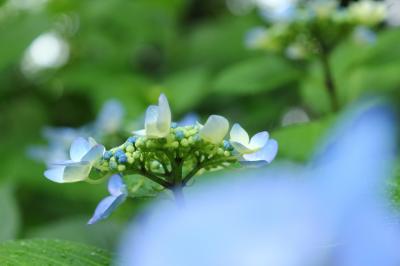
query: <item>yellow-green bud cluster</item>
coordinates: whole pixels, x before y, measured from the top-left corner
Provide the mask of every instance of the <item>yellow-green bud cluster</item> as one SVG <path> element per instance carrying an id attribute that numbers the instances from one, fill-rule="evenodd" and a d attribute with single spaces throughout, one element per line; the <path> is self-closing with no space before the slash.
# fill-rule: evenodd
<path id="1" fill-rule="evenodd" d="M 175 167 L 181 163 L 181 170 L 183 174 L 189 172 L 195 168 L 199 170 L 203 168 L 208 170 L 209 169 L 224 167 L 237 162 L 237 158 L 233 154 L 233 147 L 225 140 L 218 144 L 214 144 L 201 139 L 199 134 L 200 126 L 195 125 L 191 126 L 184 126 L 171 128 L 169 134 L 164 138 L 151 138 L 144 136 L 132 136 L 126 140 L 126 142 L 119 146 L 106 151 L 97 168 L 103 172 L 137 173 L 150 172 L 156 174 L 165 174 L 173 172 Z"/>
<path id="2" fill-rule="evenodd" d="M 387 8 L 384 3 L 370 0 L 364 0 L 350 4 L 346 9 L 339 6 L 336 1 L 317 1 L 299 5 L 291 20 L 287 21 L 274 23 L 268 27 L 255 29 L 249 32 L 246 42 L 250 48 L 266 50 L 272 52 L 285 53 L 290 59 L 302 59 L 306 58 L 322 49 L 331 49 L 341 40 L 345 38 L 359 26 L 375 27 L 381 23 L 386 19 L 387 12 Z M 321 42 L 324 47 L 321 48 Z"/>

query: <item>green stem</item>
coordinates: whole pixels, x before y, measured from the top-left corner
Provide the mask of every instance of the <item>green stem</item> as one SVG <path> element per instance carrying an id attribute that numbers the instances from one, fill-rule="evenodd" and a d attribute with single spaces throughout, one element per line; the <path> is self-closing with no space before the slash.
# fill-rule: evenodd
<path id="1" fill-rule="evenodd" d="M 148 178 L 154 182 L 155 182 L 164 187 L 165 188 L 170 188 L 173 184 L 161 178 L 149 171 L 146 171 L 146 169 L 143 164 L 142 166 L 142 170 L 135 170 L 127 171 L 126 170 L 125 175 L 138 174 Z"/>
<path id="2" fill-rule="evenodd" d="M 140 172 L 140 174 L 144 176 L 157 183 L 166 188 L 171 188 L 173 184 L 172 184 L 169 182 L 148 171 L 144 171 L 146 170 Z"/>
<path id="3" fill-rule="evenodd" d="M 204 167 L 200 164 L 195 167 L 183 178 L 182 183 L 183 186 L 187 186 L 186 185 L 197 172 L 202 168 Z"/>
<path id="4" fill-rule="evenodd" d="M 325 86 L 329 95 L 331 103 L 331 107 L 334 112 L 337 112 L 339 109 L 339 103 L 338 99 L 335 85 L 332 72 L 329 61 L 329 58 L 327 53 L 323 51 L 321 51 L 321 53 L 320 58 L 323 70 Z"/>

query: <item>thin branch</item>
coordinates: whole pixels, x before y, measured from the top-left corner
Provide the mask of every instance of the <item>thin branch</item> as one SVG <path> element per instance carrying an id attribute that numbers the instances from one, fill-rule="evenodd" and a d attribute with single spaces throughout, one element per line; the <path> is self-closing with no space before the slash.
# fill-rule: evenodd
<path id="1" fill-rule="evenodd" d="M 157 183 L 166 188 L 170 188 L 173 184 L 165 180 L 154 174 L 149 170 L 150 171 L 147 171 L 144 163 L 142 162 L 141 164 L 142 168 L 140 172 L 139 173 L 144 176 Z"/>
<path id="2" fill-rule="evenodd" d="M 185 186 L 186 186 L 186 185 L 197 172 L 203 168 L 204 167 L 200 164 L 199 164 L 191 170 L 184 178 L 182 181 L 182 185 Z"/>
<path id="3" fill-rule="evenodd" d="M 337 95 L 336 87 L 334 81 L 332 72 L 329 61 L 328 54 L 323 51 L 321 51 L 320 58 L 323 70 L 325 87 L 326 87 L 328 93 L 330 98 L 332 110 L 335 112 L 339 110 L 339 103 Z"/>
<path id="4" fill-rule="evenodd" d="M 146 171 L 143 171 L 139 173 L 144 176 L 157 183 L 166 188 L 170 188 L 174 185 L 169 182 L 165 180 L 150 172 Z"/>

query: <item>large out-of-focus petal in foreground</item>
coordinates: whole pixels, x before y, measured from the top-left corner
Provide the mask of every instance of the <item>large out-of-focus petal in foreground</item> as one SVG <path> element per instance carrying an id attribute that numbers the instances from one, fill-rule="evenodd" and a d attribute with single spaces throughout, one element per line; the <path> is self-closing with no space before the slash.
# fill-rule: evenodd
<path id="1" fill-rule="evenodd" d="M 363 105 L 363 107 L 348 111 L 307 167 L 283 165 L 261 170 L 240 173 L 240 176 L 227 178 L 210 186 L 199 186 L 186 195 L 187 201 L 184 211 L 163 202 L 152 207 L 141 222 L 136 222 L 127 233 L 120 249 L 119 265 L 152 266 L 212 266 L 216 265 L 243 266 L 299 266 L 322 265 L 349 266 L 391 266 L 400 265 L 400 237 L 399 228 L 382 192 L 393 161 L 394 134 L 393 115 L 385 105 Z"/>

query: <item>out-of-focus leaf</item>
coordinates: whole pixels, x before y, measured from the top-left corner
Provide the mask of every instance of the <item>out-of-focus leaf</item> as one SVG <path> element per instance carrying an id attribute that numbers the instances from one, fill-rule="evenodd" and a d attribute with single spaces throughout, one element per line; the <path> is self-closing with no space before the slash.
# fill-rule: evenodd
<path id="1" fill-rule="evenodd" d="M 93 225 L 87 225 L 90 214 L 88 217 L 83 217 L 69 218 L 48 224 L 45 224 L 39 227 L 34 228 L 27 232 L 25 237 L 30 238 L 36 238 L 59 239 L 79 242 L 110 250 L 114 248 L 122 230 L 122 225 L 113 221 L 114 219 L 103 221 Z"/>
<path id="2" fill-rule="evenodd" d="M 190 111 L 190 108 L 194 106 L 201 101 L 208 91 L 206 84 L 208 75 L 207 71 L 203 68 L 194 68 L 170 75 L 164 82 L 164 86 L 166 87 L 166 92 L 175 112 L 186 112 Z"/>
<path id="3" fill-rule="evenodd" d="M 269 56 L 253 59 L 246 60 L 229 67 L 221 72 L 217 77 L 213 85 L 214 90 L 221 93 L 238 94 L 253 94 L 262 91 L 269 91 L 289 84 L 295 81 L 298 77 L 299 73 L 289 62 L 282 58 L 277 56 L 269 55 Z"/>
<path id="4" fill-rule="evenodd" d="M 186 36 L 174 44 L 173 51 L 170 56 L 170 60 L 174 66 L 188 66 L 199 65 L 214 68 L 218 68 L 245 58 L 253 53 L 247 49 L 244 44 L 244 36 L 249 29 L 258 23 L 257 18 L 250 16 L 232 16 L 225 16 L 216 20 L 206 20 L 202 23 L 191 27 Z"/>
<path id="5" fill-rule="evenodd" d="M 9 184 L 5 183 L 6 184 L 0 184 L 0 242 L 7 240 L 14 239 L 18 232 L 20 223 L 19 210 L 15 199 L 13 187 Z"/>
<path id="6" fill-rule="evenodd" d="M 303 100 L 304 104 L 306 104 L 314 113 L 323 114 L 329 113 L 331 110 L 329 95 L 325 86 L 323 78 L 323 73 L 321 68 L 319 62 L 315 62 L 314 64 L 309 67 L 308 75 L 301 80 L 300 88 L 301 96 Z"/>
<path id="7" fill-rule="evenodd" d="M 103 266 L 110 265 L 111 261 L 111 254 L 105 250 L 94 247 L 68 241 L 37 239 L 33 239 L 31 240 L 25 240 L 6 242 L 0 245 L 0 265 L 9 266 L 33 266 L 56 265 L 83 266 L 91 265 L 96 266 Z"/>
<path id="8" fill-rule="evenodd" d="M 374 92 L 385 93 L 396 90 L 400 87 L 400 77 L 399 73 L 400 63 L 396 62 L 373 67 L 361 67 L 353 71 L 351 75 L 347 79 L 343 81 L 342 86 L 348 88 L 347 93 L 343 93 L 346 97 L 345 101 L 350 102 L 358 98 L 362 93 L 367 92 Z"/>
<path id="9" fill-rule="evenodd" d="M 49 22 L 47 18 L 42 14 L 40 15 L 20 16 L 16 16 L 6 20 L 0 24 L 0 42 L 1 46 L 0 53 L 0 70 L 12 63 L 20 59 L 24 51 L 28 46 L 32 40 L 42 32 L 44 32 L 49 26 Z"/>
<path id="10" fill-rule="evenodd" d="M 146 89 L 153 84 L 149 79 L 143 76 L 131 74 L 126 72 L 116 73 L 111 70 L 90 64 L 83 64 L 66 70 L 60 75 L 61 81 L 59 80 L 69 91 L 78 91 L 86 93 L 94 100 L 95 105 L 99 108 L 103 105 L 105 101 L 111 98 L 119 100 L 125 107 L 128 115 L 137 115 L 141 113 L 145 110 L 144 98 L 143 94 Z M 127 119 L 134 119 L 137 117 L 130 117 Z"/>
<path id="11" fill-rule="evenodd" d="M 273 132 L 272 137 L 278 141 L 279 145 L 279 149 L 278 154 L 279 158 L 283 159 L 287 159 L 299 161 L 304 161 L 308 159 L 312 154 L 316 147 L 316 145 L 324 135 L 332 122 L 332 118 L 328 118 L 323 120 L 311 122 L 306 124 L 302 124 L 285 127 Z"/>

